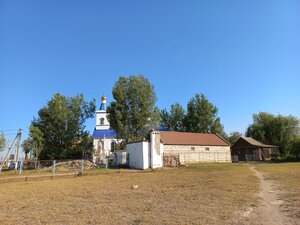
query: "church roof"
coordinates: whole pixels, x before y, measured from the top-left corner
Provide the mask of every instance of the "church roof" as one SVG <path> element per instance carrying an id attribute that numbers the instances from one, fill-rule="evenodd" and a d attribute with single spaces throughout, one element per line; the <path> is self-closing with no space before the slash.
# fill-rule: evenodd
<path id="1" fill-rule="evenodd" d="M 100 106 L 99 110 L 104 110 L 105 112 L 106 108 L 106 103 L 104 103 L 102 102 Z"/>
<path id="2" fill-rule="evenodd" d="M 101 130 L 97 130 L 95 129 L 92 136 L 94 138 L 116 138 L 117 134 L 116 134 L 115 130 L 109 129 Z"/>

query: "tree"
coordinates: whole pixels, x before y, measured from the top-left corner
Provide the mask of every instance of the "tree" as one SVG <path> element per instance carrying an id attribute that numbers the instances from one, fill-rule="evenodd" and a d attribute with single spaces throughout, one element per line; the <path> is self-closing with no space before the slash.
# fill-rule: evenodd
<path id="1" fill-rule="evenodd" d="M 81 141 L 82 142 L 79 142 L 76 146 L 78 152 L 82 154 L 82 158 L 85 159 L 90 158 L 88 157 L 92 156 L 93 152 L 93 139 L 89 134 L 88 136 L 84 136 Z"/>
<path id="2" fill-rule="evenodd" d="M 85 129 L 85 121 L 89 118 L 94 117 L 95 107 L 95 100 L 88 102 L 85 101 L 83 94 L 78 95 L 75 97 L 66 97 L 56 93 L 46 106 L 41 109 L 38 114 L 38 118 L 33 120 L 30 131 L 30 134 L 36 146 L 35 150 L 40 152 L 40 158 L 45 159 L 55 159 L 78 158 L 82 157 L 82 146 L 84 146 L 88 140 L 89 133 Z"/>
<path id="3" fill-rule="evenodd" d="M 233 132 L 231 132 L 228 138 L 228 140 L 230 143 L 231 144 L 235 143 L 236 140 L 243 135 L 242 133 L 235 131 Z"/>
<path id="4" fill-rule="evenodd" d="M 225 136 L 225 134 L 223 126 L 220 121 L 220 117 L 217 117 L 218 109 L 218 108 L 208 101 L 208 99 L 202 94 L 196 94 L 196 96 L 190 99 L 190 100 L 187 105 L 187 113 L 185 119 L 185 123 L 186 129 L 188 132 L 209 133 L 217 133 L 221 135 L 221 136 Z"/>
<path id="5" fill-rule="evenodd" d="M 132 76 L 126 77 L 121 76 L 116 83 L 114 87 L 112 93 L 115 100 L 109 105 L 107 110 L 109 114 L 108 118 L 110 122 L 110 126 L 116 131 L 118 137 L 126 140 L 127 141 L 132 141 L 139 140 L 144 137 L 149 131 L 151 129 L 158 125 L 159 119 L 159 111 L 155 104 L 157 99 L 156 95 L 154 91 L 154 87 L 147 78 L 141 75 L 137 76 L 133 74 Z"/>
<path id="6" fill-rule="evenodd" d="M 25 154 L 25 160 L 28 160 L 28 155 L 29 153 L 32 149 L 32 142 L 31 138 L 29 138 L 25 139 L 22 143 L 22 147 Z"/>
<path id="7" fill-rule="evenodd" d="M 30 132 L 30 140 L 34 153 L 33 151 L 35 158 L 35 169 L 37 169 L 37 162 L 41 152 L 43 148 L 44 139 L 43 134 L 39 127 L 32 125 L 31 125 L 29 130 Z"/>
<path id="8" fill-rule="evenodd" d="M 6 146 L 6 138 L 3 132 L 1 132 L 0 139 L 0 151 L 4 151 L 4 150 Z"/>
<path id="9" fill-rule="evenodd" d="M 269 113 L 263 112 L 258 113 L 260 114 L 253 114 L 253 123 L 247 128 L 246 135 L 265 143 L 279 146 L 282 153 L 286 154 L 288 149 L 289 143 L 298 138 L 299 136 L 299 130 L 300 130 L 299 126 L 300 122 L 296 117 L 292 116 L 284 116 L 280 115 L 276 116 Z"/>
<path id="10" fill-rule="evenodd" d="M 300 158 L 300 137 L 299 137 L 295 139 L 289 143 L 288 149 L 287 151 L 289 156 L 290 156 L 296 159 L 297 160 L 299 160 Z"/>
<path id="11" fill-rule="evenodd" d="M 184 122 L 185 116 L 185 111 L 182 106 L 178 103 L 174 103 L 176 104 L 172 104 L 171 107 L 170 112 L 169 112 L 165 109 L 161 110 L 160 115 L 160 124 L 164 127 L 166 127 L 172 131 L 185 131 L 185 126 Z"/>

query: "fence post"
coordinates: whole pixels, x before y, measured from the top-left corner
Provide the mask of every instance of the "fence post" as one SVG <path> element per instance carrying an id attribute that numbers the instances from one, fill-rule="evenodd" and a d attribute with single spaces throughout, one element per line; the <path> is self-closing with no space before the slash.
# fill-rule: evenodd
<path id="1" fill-rule="evenodd" d="M 35 170 L 37 170 L 37 156 L 35 159 Z"/>
<path id="2" fill-rule="evenodd" d="M 81 160 L 81 165 L 80 169 L 81 175 L 83 173 L 84 165 L 84 159 Z"/>
<path id="3" fill-rule="evenodd" d="M 20 162 L 19 171 L 19 175 L 23 174 L 22 173 L 22 171 L 23 167 L 22 169 L 23 165 L 23 161 L 21 160 L 22 161 L 18 161 Z M 18 165 L 18 162 L 17 163 Z"/>
<path id="4" fill-rule="evenodd" d="M 55 173 L 56 167 L 56 160 L 53 160 L 52 169 L 52 173 Z"/>
<path id="5" fill-rule="evenodd" d="M 105 164 L 105 168 L 108 169 L 108 158 L 106 158 Z"/>
<path id="6" fill-rule="evenodd" d="M 118 161 L 117 157 L 117 153 L 115 153 L 115 166 L 117 170 L 118 166 L 118 162 L 117 159 Z"/>

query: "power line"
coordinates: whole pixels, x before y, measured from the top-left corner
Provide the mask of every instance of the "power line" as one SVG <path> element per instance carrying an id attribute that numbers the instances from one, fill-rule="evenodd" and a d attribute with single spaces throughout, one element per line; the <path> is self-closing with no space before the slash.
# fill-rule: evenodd
<path id="1" fill-rule="evenodd" d="M 5 133 L 4 132 L 5 136 L 16 135 L 18 133 L 7 133 L 9 134 Z"/>
<path id="2" fill-rule="evenodd" d="M 9 131 L 13 131 L 18 130 L 20 129 L 2 129 L 4 130 L 0 130 L 0 132 L 4 132 L 5 130 L 5 132 Z"/>
<path id="3" fill-rule="evenodd" d="M 21 129 L 8 129 L 4 130 L 0 130 L 0 132 L 2 132 L 6 135 L 12 135 L 10 134 L 5 133 L 7 132 L 10 132 L 11 133 L 12 132 L 14 133 L 11 134 L 18 134 L 17 133 L 19 132 L 19 130 Z M 22 129 L 22 132 L 29 133 L 29 129 L 24 130 L 26 129 Z M 13 131 L 18 131 L 18 132 L 14 132 Z"/>

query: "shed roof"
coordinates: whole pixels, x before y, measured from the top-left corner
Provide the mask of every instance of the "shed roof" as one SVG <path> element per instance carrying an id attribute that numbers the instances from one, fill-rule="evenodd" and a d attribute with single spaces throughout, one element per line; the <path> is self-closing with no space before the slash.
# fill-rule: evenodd
<path id="1" fill-rule="evenodd" d="M 277 146 L 264 144 L 250 137 L 246 137 L 243 136 L 239 137 L 245 140 L 245 141 L 254 146 L 260 147 L 264 147 L 275 148 L 279 146 Z"/>
<path id="2" fill-rule="evenodd" d="M 167 131 L 159 131 L 162 140 L 165 145 L 192 145 L 213 146 L 229 146 L 229 144 L 225 139 L 220 136 L 216 134 L 200 133 L 181 132 Z"/>

